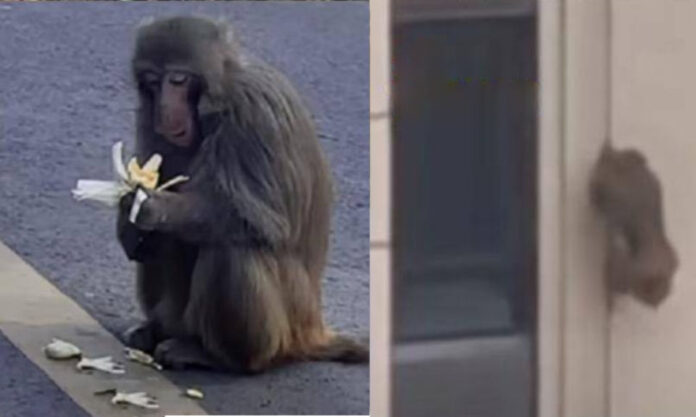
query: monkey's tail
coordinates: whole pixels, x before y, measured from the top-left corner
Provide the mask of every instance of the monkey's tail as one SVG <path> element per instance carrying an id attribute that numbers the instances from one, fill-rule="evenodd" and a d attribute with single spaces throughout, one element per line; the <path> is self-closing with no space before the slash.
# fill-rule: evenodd
<path id="1" fill-rule="evenodd" d="M 341 335 L 332 335 L 328 342 L 313 348 L 308 354 L 309 360 L 322 361 L 331 361 L 347 363 L 365 363 L 369 362 L 369 349 L 368 344 L 359 342 L 347 336 Z"/>

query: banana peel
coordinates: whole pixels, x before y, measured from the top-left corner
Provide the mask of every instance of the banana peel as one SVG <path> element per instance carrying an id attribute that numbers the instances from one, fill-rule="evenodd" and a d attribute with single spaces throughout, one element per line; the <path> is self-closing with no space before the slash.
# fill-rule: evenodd
<path id="1" fill-rule="evenodd" d="M 131 158 L 126 166 L 123 161 L 123 142 L 116 142 L 112 148 L 112 164 L 118 181 L 82 180 L 78 180 L 76 188 L 71 192 L 76 200 L 91 200 L 100 202 L 110 206 L 115 206 L 122 196 L 140 187 L 149 190 L 161 191 L 188 180 L 188 177 L 180 175 L 158 186 L 160 178 L 159 170 L 163 161 L 162 156 L 155 153 L 141 167 L 135 158 Z"/>

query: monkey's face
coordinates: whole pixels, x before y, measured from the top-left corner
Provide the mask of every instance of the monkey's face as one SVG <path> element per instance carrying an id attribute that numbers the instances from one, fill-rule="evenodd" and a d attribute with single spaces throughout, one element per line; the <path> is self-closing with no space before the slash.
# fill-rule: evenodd
<path id="1" fill-rule="evenodd" d="M 635 275 L 634 282 L 632 286 L 632 292 L 635 297 L 649 305 L 656 307 L 667 297 L 671 290 L 674 275 L 677 269 L 679 262 L 676 253 L 668 241 L 661 239 L 654 239 L 653 241 L 645 245 L 642 251 L 635 256 L 633 269 Z"/>
<path id="2" fill-rule="evenodd" d="M 635 297 L 647 304 L 653 307 L 656 307 L 669 295 L 671 286 L 671 281 L 670 277 L 661 276 L 659 277 L 653 277 L 637 282 L 632 289 L 632 292 Z"/>
<path id="3" fill-rule="evenodd" d="M 215 64 L 218 57 L 216 53 L 224 37 L 224 31 L 215 24 L 204 19 L 189 17 L 178 17 L 154 22 L 139 28 L 132 62 L 134 75 L 140 95 L 142 115 L 148 128 L 172 145 L 183 148 L 188 148 L 196 144 L 200 134 L 199 117 L 199 106 L 201 98 L 209 95 L 209 80 L 212 74 L 220 71 Z"/>
<path id="4" fill-rule="evenodd" d="M 201 82 L 197 75 L 185 69 L 167 68 L 163 69 L 152 67 L 139 69 L 136 73 L 140 94 L 145 106 L 149 106 L 149 113 L 152 118 L 151 122 L 155 133 L 159 135 L 173 145 L 184 148 L 189 147 L 194 143 L 199 133 L 197 108 L 201 93 Z"/>

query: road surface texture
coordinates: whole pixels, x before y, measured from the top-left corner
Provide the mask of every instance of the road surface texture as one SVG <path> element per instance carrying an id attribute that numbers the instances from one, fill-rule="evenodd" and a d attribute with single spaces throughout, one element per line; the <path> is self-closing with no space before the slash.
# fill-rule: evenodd
<path id="1" fill-rule="evenodd" d="M 0 238 L 116 336 L 140 319 L 133 291 L 134 266 L 127 261 L 115 238 L 114 211 L 94 205 L 74 201 L 69 193 L 78 178 L 111 179 L 110 149 L 113 143 L 122 139 L 133 150 L 135 95 L 130 81 L 129 60 L 134 28 L 144 17 L 192 13 L 224 18 L 234 25 L 238 37 L 246 48 L 280 69 L 296 84 L 315 114 L 323 145 L 330 159 L 338 193 L 332 232 L 332 250 L 325 283 L 325 311 L 328 322 L 338 329 L 364 338 L 369 325 L 368 236 L 369 204 L 368 3 L 364 2 L 257 2 L 161 2 L 135 3 L 110 2 L 102 3 L 0 3 Z M 197 372 L 166 373 L 178 386 L 198 386 L 207 394 L 202 406 L 212 414 L 368 414 L 368 367 L 323 363 L 296 364 L 253 377 Z M 77 406 L 10 344 L 0 336 L 0 415 L 48 415 L 81 415 Z"/>

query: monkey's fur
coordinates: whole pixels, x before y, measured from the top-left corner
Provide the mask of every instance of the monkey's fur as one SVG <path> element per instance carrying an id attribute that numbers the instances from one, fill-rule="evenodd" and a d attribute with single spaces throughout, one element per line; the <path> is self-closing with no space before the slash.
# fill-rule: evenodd
<path id="1" fill-rule="evenodd" d="M 666 235 L 663 218 L 661 186 L 657 177 L 649 168 L 644 156 L 637 150 L 615 150 L 607 141 L 592 174 L 590 188 L 592 201 L 606 221 L 608 237 L 608 250 L 605 263 L 605 271 L 609 288 L 618 293 L 630 294 L 647 305 L 655 307 L 662 303 L 671 290 L 672 278 L 678 267 L 678 257 Z"/>
<path id="2" fill-rule="evenodd" d="M 151 22 L 139 28 L 132 68 L 139 90 L 137 156 L 141 162 L 157 151 L 163 156 L 161 183 L 181 173 L 192 178 L 173 191 L 149 192 L 136 221 L 145 250 L 137 267 L 137 289 L 146 322 L 126 332 L 127 343 L 146 351 L 154 351 L 155 359 L 170 367 L 200 366 L 258 372 L 291 360 L 331 360 L 347 362 L 368 362 L 369 354 L 366 346 L 332 332 L 322 318 L 321 284 L 327 257 L 332 199 L 331 173 L 320 147 L 311 117 L 294 88 L 278 71 L 246 55 L 229 36 L 227 26 L 201 18 L 181 17 Z M 122 199 L 118 226 L 121 237 L 133 199 L 130 194 Z M 181 126 L 185 134 L 173 133 L 166 125 Z M 173 119 L 177 117 L 191 118 L 193 126 Z"/>

